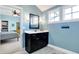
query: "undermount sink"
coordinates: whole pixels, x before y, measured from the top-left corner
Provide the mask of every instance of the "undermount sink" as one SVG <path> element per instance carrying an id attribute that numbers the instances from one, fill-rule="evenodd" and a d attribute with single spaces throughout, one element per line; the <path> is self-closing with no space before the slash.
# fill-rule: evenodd
<path id="1" fill-rule="evenodd" d="M 48 30 L 42 30 L 44 31 L 36 30 L 28 30 L 30 31 L 25 31 L 25 33 L 30 33 L 28 34 L 37 33 L 48 32 Z"/>

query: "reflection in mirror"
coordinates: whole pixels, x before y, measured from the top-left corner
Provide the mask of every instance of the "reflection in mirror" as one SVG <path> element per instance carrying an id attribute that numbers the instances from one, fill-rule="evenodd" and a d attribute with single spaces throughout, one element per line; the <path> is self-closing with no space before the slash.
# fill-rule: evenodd
<path id="1" fill-rule="evenodd" d="M 31 29 L 39 29 L 39 16 L 34 14 L 30 14 L 29 17 L 30 15 L 29 27 Z"/>

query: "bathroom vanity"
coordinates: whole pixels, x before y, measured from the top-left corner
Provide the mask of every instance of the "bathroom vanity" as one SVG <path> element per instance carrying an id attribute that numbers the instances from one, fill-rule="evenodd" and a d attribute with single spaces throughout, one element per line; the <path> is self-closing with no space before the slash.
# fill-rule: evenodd
<path id="1" fill-rule="evenodd" d="M 29 53 L 31 53 L 44 47 L 48 44 L 48 31 L 36 31 L 38 32 L 30 31 L 25 31 L 25 50 Z"/>

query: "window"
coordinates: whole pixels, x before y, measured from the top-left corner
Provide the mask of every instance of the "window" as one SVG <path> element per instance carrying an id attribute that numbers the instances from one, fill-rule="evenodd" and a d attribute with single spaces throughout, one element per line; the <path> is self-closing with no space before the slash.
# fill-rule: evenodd
<path id="1" fill-rule="evenodd" d="M 71 20 L 71 14 L 65 14 L 64 20 Z"/>
<path id="2" fill-rule="evenodd" d="M 67 14 L 71 13 L 71 8 L 68 8 L 64 10 L 65 14 Z"/>
<path id="3" fill-rule="evenodd" d="M 79 6 L 74 6 L 72 9 L 72 18 L 75 19 L 79 18 Z"/>
<path id="4" fill-rule="evenodd" d="M 49 23 L 51 23 L 55 21 L 59 21 L 60 19 L 59 10 L 55 10 L 57 11 L 50 11 L 49 14 Z"/>
<path id="5" fill-rule="evenodd" d="M 51 23 L 59 21 L 68 20 L 66 21 L 70 20 L 70 21 L 74 20 L 78 20 L 79 18 L 79 6 L 77 5 L 64 5 L 66 6 L 61 6 L 48 12 L 49 19 L 49 23 Z"/>
<path id="6" fill-rule="evenodd" d="M 73 20 L 79 18 L 79 6 L 72 6 L 68 8 L 64 8 L 64 20 Z"/>
<path id="7" fill-rule="evenodd" d="M 71 9 L 73 9 L 72 12 L 76 12 L 79 11 L 79 6 L 75 6 Z"/>
<path id="8" fill-rule="evenodd" d="M 72 15 L 71 10 L 72 12 L 71 8 L 67 8 L 65 9 L 64 10 L 64 20 L 71 20 L 72 19 Z"/>

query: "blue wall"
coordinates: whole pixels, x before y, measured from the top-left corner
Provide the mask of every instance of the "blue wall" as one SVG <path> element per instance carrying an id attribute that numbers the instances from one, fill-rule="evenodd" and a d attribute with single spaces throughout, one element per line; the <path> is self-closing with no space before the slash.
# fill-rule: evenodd
<path id="1" fill-rule="evenodd" d="M 20 21 L 20 17 L 11 16 L 7 15 L 0 15 L 0 20 L 8 21 L 8 30 L 11 31 L 17 30 L 16 29 L 16 22 L 19 22 Z M 14 24 L 14 26 L 11 25 Z"/>
<path id="2" fill-rule="evenodd" d="M 49 24 L 48 29 L 49 27 L 49 44 L 55 45 L 60 47 L 63 48 L 76 52 L 78 52 L 79 54 L 79 22 L 64 22 L 66 23 L 61 23 Z M 64 29 L 60 28 L 63 26 L 67 26 L 71 27 L 68 29 Z"/>
<path id="3" fill-rule="evenodd" d="M 48 24 L 47 22 L 48 27 L 47 25 L 49 32 L 49 44 L 53 45 L 66 49 L 79 53 L 79 21 L 74 21 L 72 22 L 66 22 L 56 23 Z M 43 14 L 45 14 L 46 21 L 48 21 L 49 18 L 47 17 L 48 15 L 48 11 L 53 10 L 55 8 L 61 8 L 61 6 L 55 6 L 55 7 L 50 9 L 43 12 Z M 67 26 L 71 27 L 68 29 L 64 29 L 60 28 L 63 26 Z"/>

